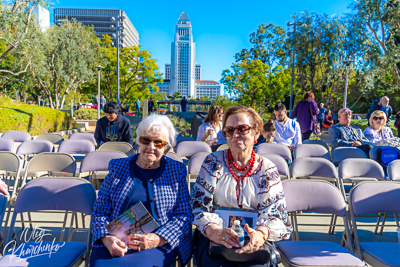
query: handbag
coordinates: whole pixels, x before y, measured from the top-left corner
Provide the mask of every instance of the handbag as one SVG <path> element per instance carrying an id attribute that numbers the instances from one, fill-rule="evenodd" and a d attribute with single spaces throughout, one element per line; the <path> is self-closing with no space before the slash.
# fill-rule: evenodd
<path id="1" fill-rule="evenodd" d="M 321 130 L 320 125 L 315 119 L 314 121 L 313 111 L 312 113 L 311 103 L 310 106 L 310 113 L 312 118 L 313 126 L 313 131 L 314 135 L 318 136 L 321 135 Z"/>

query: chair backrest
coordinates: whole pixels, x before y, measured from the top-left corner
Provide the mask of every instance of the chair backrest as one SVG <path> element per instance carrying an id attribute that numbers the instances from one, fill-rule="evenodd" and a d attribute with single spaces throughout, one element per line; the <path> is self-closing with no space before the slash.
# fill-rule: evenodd
<path id="1" fill-rule="evenodd" d="M 336 168 L 333 163 L 326 159 L 322 158 L 297 158 L 290 166 L 290 171 L 292 179 L 295 179 L 301 177 L 317 177 L 322 178 L 337 179 L 338 177 Z"/>
<path id="2" fill-rule="evenodd" d="M 128 157 L 133 155 L 134 153 L 134 148 L 129 143 L 125 142 L 106 142 L 100 146 L 98 150 L 99 151 L 117 151 L 122 152 L 128 156 Z"/>
<path id="3" fill-rule="evenodd" d="M 21 162 L 20 158 L 15 153 L 7 151 L 0 151 L 0 170 L 14 172 L 18 172 L 20 168 Z"/>
<path id="4" fill-rule="evenodd" d="M 301 144 L 295 148 L 293 155 L 294 155 L 294 159 L 305 157 L 315 157 L 324 158 L 328 160 L 330 160 L 329 150 L 324 147 L 324 146 L 317 144 Z"/>
<path id="5" fill-rule="evenodd" d="M 323 146 L 329 151 L 329 147 L 328 144 L 321 140 L 315 140 L 317 139 L 310 140 L 312 139 L 309 139 L 305 140 L 301 143 L 306 144 L 317 144 Z"/>
<path id="6" fill-rule="evenodd" d="M 19 193 L 16 201 L 15 208 L 16 213 L 37 211 L 44 210 L 62 210 L 91 214 L 96 197 L 96 193 L 94 187 L 86 180 L 78 178 L 62 178 L 47 177 L 43 178 L 38 178 L 30 182 L 23 187 Z"/>
<path id="7" fill-rule="evenodd" d="M 288 212 L 305 211 L 335 214 L 339 216 L 345 216 L 346 212 L 346 204 L 342 195 L 339 189 L 329 182 L 314 180 L 286 180 L 282 182 Z"/>
<path id="8" fill-rule="evenodd" d="M 83 159 L 80 168 L 80 173 L 86 172 L 97 171 L 108 171 L 108 168 L 110 160 L 119 158 L 123 158 L 128 157 L 124 153 L 116 151 L 93 151 L 95 152 L 88 153 Z"/>
<path id="9" fill-rule="evenodd" d="M 223 144 L 219 146 L 217 150 L 217 151 L 226 150 L 230 147 L 229 146 L 228 144 Z"/>
<path id="10" fill-rule="evenodd" d="M 4 133 L 3 133 L 2 137 L 7 137 L 11 138 L 14 142 L 23 142 L 29 140 L 31 140 L 31 137 L 29 133 L 24 131 L 8 131 Z"/>
<path id="11" fill-rule="evenodd" d="M 269 160 L 276 165 L 277 168 L 280 175 L 283 176 L 290 178 L 290 173 L 289 168 L 287 162 L 282 156 L 274 154 L 258 154 L 261 156 Z"/>
<path id="12" fill-rule="evenodd" d="M 94 137 L 94 134 L 90 133 L 72 133 L 74 134 L 70 135 L 68 139 L 74 140 L 79 139 L 84 139 L 89 140 L 95 144 L 96 146 L 96 141 Z"/>
<path id="13" fill-rule="evenodd" d="M 199 174 L 201 167 L 205 159 L 210 153 L 206 152 L 200 152 L 191 157 L 190 161 L 189 159 L 188 172 L 190 174 Z"/>
<path id="14" fill-rule="evenodd" d="M 49 141 L 55 145 L 59 145 L 64 141 L 64 137 L 60 134 L 56 133 L 44 133 L 46 134 L 42 134 L 38 136 L 37 136 L 35 140 L 45 140 Z"/>
<path id="15" fill-rule="evenodd" d="M 43 171 L 54 172 L 60 172 L 70 174 L 74 177 L 76 170 L 76 162 L 74 158 L 70 155 L 66 153 L 50 153 L 42 153 L 35 156 L 30 160 L 26 168 L 25 174 L 25 178 L 27 177 L 28 173 L 33 172 L 39 172 Z"/>
<path id="16" fill-rule="evenodd" d="M 24 142 L 18 147 L 18 148 L 16 152 L 17 155 L 25 155 L 34 154 L 34 155 L 46 152 L 52 152 L 54 147 L 53 148 L 53 144 L 49 141 L 45 140 L 29 140 Z"/>
<path id="17" fill-rule="evenodd" d="M 0 151 L 8 151 L 10 152 L 14 151 L 14 142 L 11 138 L 7 137 L 0 137 Z"/>
<path id="18" fill-rule="evenodd" d="M 177 154 L 173 152 L 168 152 L 165 156 L 170 158 L 176 161 L 183 162 L 180 156 Z"/>
<path id="19" fill-rule="evenodd" d="M 356 177 L 369 178 L 374 178 L 380 180 L 385 180 L 385 175 L 383 169 L 380 164 L 375 161 L 371 159 L 346 159 L 340 163 L 338 169 L 340 179 L 358 178 Z"/>
<path id="20" fill-rule="evenodd" d="M 334 149 L 333 149 L 331 153 L 332 155 L 332 159 L 333 163 L 337 166 L 344 160 L 350 158 L 368 158 L 366 154 L 360 149 L 355 147 L 338 147 Z"/>
<path id="21" fill-rule="evenodd" d="M 349 196 L 349 202 L 351 207 L 352 213 L 356 216 L 360 216 L 365 214 L 382 212 L 391 213 L 400 213 L 400 181 L 368 181 L 359 183 L 351 189 Z"/>
<path id="22" fill-rule="evenodd" d="M 71 139 L 73 140 L 68 139 L 61 143 L 59 147 L 58 152 L 62 153 L 75 154 L 87 154 L 95 150 L 95 146 L 94 143 L 89 140 L 85 139 L 79 140 Z"/>
<path id="23" fill-rule="evenodd" d="M 176 143 L 175 147 L 180 143 L 186 141 L 196 141 L 196 139 L 192 137 L 186 137 L 180 136 L 182 137 L 179 137 L 176 139 Z"/>
<path id="24" fill-rule="evenodd" d="M 256 149 L 256 153 L 261 154 L 259 153 L 266 154 L 276 154 L 281 156 L 285 159 L 292 160 L 291 152 L 289 148 L 284 145 L 280 144 L 272 143 L 261 143 Z"/>
<path id="25" fill-rule="evenodd" d="M 390 163 L 387 168 L 388 176 L 389 177 L 391 181 L 400 180 L 400 160 L 395 160 Z"/>
<path id="26" fill-rule="evenodd" d="M 176 153 L 181 157 L 190 157 L 200 152 L 206 152 L 210 153 L 212 152 L 211 148 L 207 143 L 199 141 L 182 141 L 176 148 Z"/>

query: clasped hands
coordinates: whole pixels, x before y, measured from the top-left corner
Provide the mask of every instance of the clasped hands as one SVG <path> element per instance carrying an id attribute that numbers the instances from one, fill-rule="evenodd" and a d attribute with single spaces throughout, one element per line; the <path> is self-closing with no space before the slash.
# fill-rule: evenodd
<path id="1" fill-rule="evenodd" d="M 126 243 L 117 238 L 118 237 L 108 235 L 101 238 L 104 245 L 108 250 L 112 257 L 120 257 L 125 255 L 129 248 L 140 251 L 141 250 L 147 250 L 162 246 L 166 243 L 165 239 L 154 233 L 143 235 L 136 234 L 128 236 L 128 242 Z"/>
<path id="2" fill-rule="evenodd" d="M 207 227 L 205 232 L 210 241 L 216 244 L 224 246 L 228 248 L 236 247 L 240 248 L 235 251 L 235 252 L 240 254 L 245 253 L 251 253 L 257 251 L 265 242 L 264 237 L 264 233 L 260 231 L 250 228 L 247 223 L 244 228 L 248 234 L 250 238 L 250 242 L 248 244 L 241 248 L 238 235 L 230 228 L 225 228 L 221 229 L 216 225 L 210 225 Z"/>
<path id="3" fill-rule="evenodd" d="M 352 147 L 357 146 L 361 146 L 362 144 L 362 142 L 360 141 L 354 141 L 350 143 L 352 144 L 351 145 Z"/>

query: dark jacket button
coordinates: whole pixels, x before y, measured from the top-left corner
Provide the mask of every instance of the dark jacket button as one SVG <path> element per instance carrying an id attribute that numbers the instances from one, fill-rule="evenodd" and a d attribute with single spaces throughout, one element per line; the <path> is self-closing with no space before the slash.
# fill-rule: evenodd
<path id="1" fill-rule="evenodd" d="M 161 222 L 161 219 L 158 219 L 155 221 L 160 222 Z"/>
<path id="2" fill-rule="evenodd" d="M 152 183 L 153 181 L 153 179 L 149 179 L 149 182 Z"/>
<path id="3" fill-rule="evenodd" d="M 155 202 L 157 200 L 154 198 L 150 201 Z"/>

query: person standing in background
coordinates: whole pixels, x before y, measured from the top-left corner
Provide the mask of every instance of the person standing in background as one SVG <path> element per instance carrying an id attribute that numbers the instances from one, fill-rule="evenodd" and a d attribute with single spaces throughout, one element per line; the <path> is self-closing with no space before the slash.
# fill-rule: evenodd
<path id="1" fill-rule="evenodd" d="M 148 110 L 149 114 L 153 113 L 154 103 L 152 99 L 153 98 L 150 98 L 148 104 Z"/>
<path id="2" fill-rule="evenodd" d="M 136 116 L 141 116 L 141 103 L 139 99 L 138 97 L 135 103 L 136 112 Z"/>
<path id="3" fill-rule="evenodd" d="M 181 103 L 181 108 L 182 112 L 186 112 L 187 110 L 187 106 L 188 100 L 187 102 L 185 95 L 182 99 L 180 105 Z"/>
<path id="4" fill-rule="evenodd" d="M 390 99 L 386 96 L 383 96 L 381 99 L 379 104 L 373 106 L 368 112 L 366 116 L 366 117 L 368 121 L 368 126 L 370 126 L 370 118 L 372 113 L 377 110 L 380 110 L 384 112 L 386 116 L 388 122 L 387 125 L 389 124 L 393 111 L 392 107 L 389 104 Z"/>
<path id="5" fill-rule="evenodd" d="M 106 103 L 106 99 L 105 99 L 104 95 L 102 95 L 100 101 L 100 110 L 103 110 Z"/>
<path id="6" fill-rule="evenodd" d="M 318 121 L 320 124 L 320 129 L 322 130 L 325 117 L 326 108 L 324 108 L 324 104 L 322 103 L 320 103 L 320 105 L 318 117 Z"/>
<path id="7" fill-rule="evenodd" d="M 318 104 L 314 101 L 315 97 L 313 92 L 308 91 L 304 96 L 302 101 L 298 102 L 294 110 L 290 116 L 291 120 L 297 117 L 297 121 L 300 125 L 302 136 L 302 141 L 309 139 L 312 133 L 313 129 L 313 124 L 316 119 L 316 115 L 319 114 Z"/>

